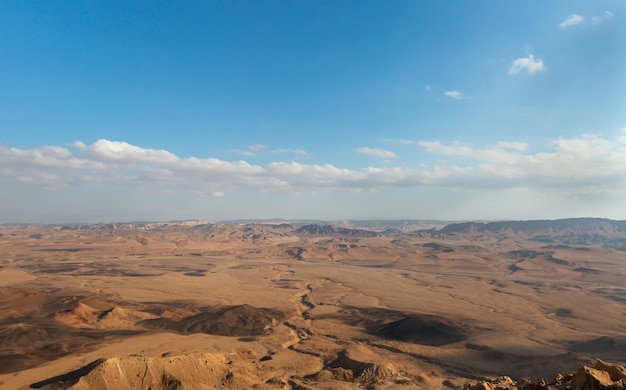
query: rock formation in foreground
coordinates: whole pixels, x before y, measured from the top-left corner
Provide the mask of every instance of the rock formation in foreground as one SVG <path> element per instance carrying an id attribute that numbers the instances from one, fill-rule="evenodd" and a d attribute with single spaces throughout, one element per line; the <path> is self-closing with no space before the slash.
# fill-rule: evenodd
<path id="1" fill-rule="evenodd" d="M 494 380 L 482 381 L 474 384 L 470 383 L 465 386 L 465 390 L 576 390 L 626 390 L 626 369 L 622 366 L 608 364 L 598 359 L 593 367 L 583 366 L 574 374 L 570 374 L 565 376 L 559 374 L 550 382 L 543 380 L 537 382 L 523 381 L 516 383 L 509 377 L 501 377 Z"/>
<path id="2" fill-rule="evenodd" d="M 348 388 L 355 386 L 374 389 L 397 388 L 415 388 L 422 389 L 439 388 L 432 382 L 408 376 L 392 364 L 380 366 L 353 360 L 346 351 L 325 367 L 313 365 L 294 370 L 281 369 L 283 376 L 266 380 L 264 371 L 258 371 L 254 364 L 239 364 L 223 355 L 209 354 L 196 354 L 159 358 L 148 358 L 137 356 L 97 360 L 77 370 L 43 381 L 31 384 L 31 388 L 50 390 L 70 389 L 75 390 L 94 390 L 114 388 L 129 388 L 159 390 L 203 389 L 212 388 L 290 388 L 313 389 Z M 558 374 L 550 381 L 542 380 L 535 382 L 521 380 L 517 382 L 506 376 L 468 383 L 462 389 L 469 390 L 626 390 L 626 369 L 622 366 L 609 364 L 598 359 L 593 367 L 583 366 L 576 373 L 565 375 Z M 446 388 L 459 388 L 453 384 L 447 382 Z"/>

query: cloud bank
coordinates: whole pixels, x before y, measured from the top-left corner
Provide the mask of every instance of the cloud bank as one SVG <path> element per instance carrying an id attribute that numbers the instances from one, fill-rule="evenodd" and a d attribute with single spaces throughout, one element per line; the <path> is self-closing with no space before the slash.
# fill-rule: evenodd
<path id="1" fill-rule="evenodd" d="M 567 188 L 570 193 L 585 192 L 600 192 L 626 189 L 626 136 L 610 139 L 596 135 L 584 135 L 579 137 L 555 139 L 549 142 L 547 151 L 529 152 L 530 146 L 523 142 L 499 142 L 481 147 L 475 147 L 461 142 L 445 143 L 438 141 L 414 141 L 411 145 L 425 159 L 412 166 L 402 165 L 380 168 L 368 166 L 357 169 L 350 169 L 330 164 L 304 164 L 293 161 L 276 161 L 263 165 L 256 165 L 243 161 L 226 161 L 214 158 L 182 157 L 165 150 L 144 148 L 124 142 L 101 139 L 89 145 L 79 141 L 72 144 L 71 149 L 58 146 L 45 146 L 33 149 L 10 148 L 0 145 L 0 183 L 23 183 L 44 188 L 55 189 L 86 185 L 91 186 L 116 185 L 130 188 L 152 186 L 168 189 L 180 189 L 199 194 L 223 196 L 234 190 L 265 192 L 310 193 L 324 191 L 344 191 L 359 192 L 390 188 L 432 187 L 453 189 L 518 188 L 554 189 Z M 360 148 L 359 152 L 377 157 L 392 158 L 396 153 L 379 149 Z"/>

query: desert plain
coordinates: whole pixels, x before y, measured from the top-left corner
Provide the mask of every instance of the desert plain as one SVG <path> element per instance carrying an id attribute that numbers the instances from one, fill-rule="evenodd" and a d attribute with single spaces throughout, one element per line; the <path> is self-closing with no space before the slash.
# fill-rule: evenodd
<path id="1" fill-rule="evenodd" d="M 211 223 L 198 221 L 151 223 L 36 225 L 0 225 L 0 389 L 139 389 L 286 388 L 319 389 L 388 388 L 461 389 L 465 384 L 506 375 L 514 380 L 552 378 L 558 373 L 568 373 L 599 358 L 616 364 L 626 364 L 626 223 L 602 219 L 442 224 L 415 221 L 339 222 L 328 224 L 301 222 L 255 222 Z"/>

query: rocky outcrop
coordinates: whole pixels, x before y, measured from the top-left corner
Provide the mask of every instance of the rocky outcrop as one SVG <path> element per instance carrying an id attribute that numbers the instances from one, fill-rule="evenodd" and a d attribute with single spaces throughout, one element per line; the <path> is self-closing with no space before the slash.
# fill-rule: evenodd
<path id="1" fill-rule="evenodd" d="M 541 380 L 536 382 L 522 381 L 516 383 L 508 377 L 502 377 L 491 380 L 485 380 L 474 383 L 469 383 L 464 386 L 464 390 L 576 390 L 626 390 L 626 370 L 623 366 L 608 364 L 598 359 L 593 367 L 583 366 L 574 374 L 570 374 L 566 376 L 559 374 L 551 381 Z"/>
<path id="2" fill-rule="evenodd" d="M 582 366 L 573 377 L 571 383 L 572 390 L 626 390 L 626 369 L 621 366 L 609 365 L 600 360 L 599 359 L 593 367 Z"/>

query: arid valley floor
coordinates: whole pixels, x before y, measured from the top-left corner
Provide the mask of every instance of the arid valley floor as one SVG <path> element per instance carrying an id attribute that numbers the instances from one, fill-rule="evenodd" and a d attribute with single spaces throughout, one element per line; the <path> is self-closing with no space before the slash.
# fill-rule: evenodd
<path id="1" fill-rule="evenodd" d="M 296 388 L 313 389 L 390 388 L 459 389 L 469 382 L 504 375 L 535 380 L 569 372 L 598 358 L 618 364 L 626 363 L 626 223 L 599 219 L 455 224 L 432 227 L 397 223 L 363 224 L 247 223 L 217 224 L 200 222 L 74 225 L 0 225 L 0 388 L 87 389 L 124 389 Z"/>

